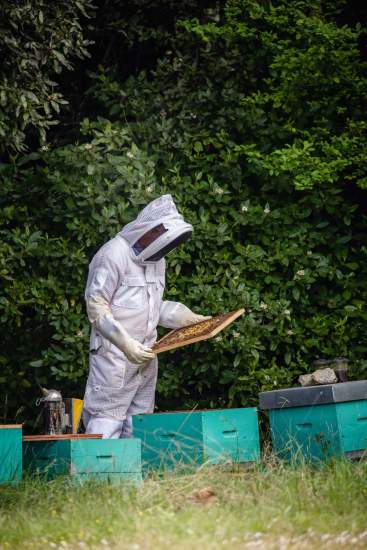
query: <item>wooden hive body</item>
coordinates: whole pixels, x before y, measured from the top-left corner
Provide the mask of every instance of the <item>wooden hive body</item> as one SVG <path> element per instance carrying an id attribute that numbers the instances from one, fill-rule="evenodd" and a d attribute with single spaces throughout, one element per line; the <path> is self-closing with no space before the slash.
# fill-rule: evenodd
<path id="1" fill-rule="evenodd" d="M 258 461 L 260 453 L 257 408 L 243 408 L 219 410 L 170 412 L 133 416 L 134 436 L 140 438 L 142 442 L 142 453 L 143 469 L 166 467 L 176 467 L 182 465 L 189 465 L 193 466 L 205 463 L 216 464 L 230 462 L 241 463 Z"/>
<path id="2" fill-rule="evenodd" d="M 103 480 L 108 480 L 112 482 L 131 481 L 140 481 L 142 477 L 141 472 L 141 444 L 139 439 L 132 439 L 67 438 L 44 440 L 33 440 L 24 442 L 24 465 L 30 472 L 52 479 L 59 475 L 69 475 L 76 481 L 82 482 L 88 479 Z"/>
<path id="3" fill-rule="evenodd" d="M 22 476 L 22 425 L 0 425 L 0 483 L 15 483 L 21 480 Z"/>
<path id="4" fill-rule="evenodd" d="M 269 410 L 269 417 L 273 447 L 279 456 L 288 459 L 303 458 L 311 460 L 318 460 L 339 455 L 355 458 L 367 455 L 367 381 L 358 381 L 306 388 L 293 388 L 260 394 L 260 407 Z"/>

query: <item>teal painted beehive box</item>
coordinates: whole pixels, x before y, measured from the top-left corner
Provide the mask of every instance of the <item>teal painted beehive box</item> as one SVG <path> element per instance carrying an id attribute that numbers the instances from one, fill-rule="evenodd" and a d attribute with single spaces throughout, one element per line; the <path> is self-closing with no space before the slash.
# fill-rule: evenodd
<path id="1" fill-rule="evenodd" d="M 25 469 L 31 473 L 44 476 L 48 479 L 52 479 L 59 475 L 69 475 L 76 481 L 82 482 L 86 480 L 108 480 L 113 483 L 118 483 L 122 481 L 140 482 L 142 478 L 141 455 L 141 443 L 139 439 L 64 439 L 49 441 L 29 441 L 24 443 L 23 456 Z"/>
<path id="2" fill-rule="evenodd" d="M 204 463 L 215 464 L 230 462 L 241 463 L 259 461 L 260 451 L 257 408 L 241 408 L 235 409 L 186 412 L 176 412 L 139 415 L 133 417 L 133 423 L 134 437 L 140 438 L 142 443 L 142 456 L 143 470 L 154 468 L 175 467 L 182 465 L 199 465 Z"/>
<path id="3" fill-rule="evenodd" d="M 299 457 L 312 460 L 324 459 L 336 455 L 344 455 L 351 458 L 360 457 L 367 453 L 367 381 L 355 381 L 328 385 L 299 388 L 293 388 L 260 393 L 260 408 L 269 411 L 269 416 L 273 448 L 280 457 L 287 459 L 293 459 Z"/>
<path id="4" fill-rule="evenodd" d="M 22 425 L 0 425 L 0 484 L 12 482 L 13 483 L 20 481 L 22 477 Z"/>

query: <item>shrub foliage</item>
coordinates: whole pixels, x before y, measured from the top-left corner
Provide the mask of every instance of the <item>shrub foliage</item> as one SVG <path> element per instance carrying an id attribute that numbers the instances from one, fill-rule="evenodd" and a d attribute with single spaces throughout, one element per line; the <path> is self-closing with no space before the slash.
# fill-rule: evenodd
<path id="1" fill-rule="evenodd" d="M 194 238 L 167 257 L 167 299 L 180 300 L 199 312 L 214 314 L 244 306 L 247 314 L 214 340 L 161 355 L 157 403 L 159 407 L 224 406 L 256 404 L 258 391 L 292 385 L 315 357 L 347 355 L 353 365 L 352 377 L 366 376 L 364 332 L 366 328 L 366 232 L 364 198 L 366 183 L 366 124 L 364 120 L 366 66 L 358 51 L 363 30 L 357 25 L 340 24 L 336 7 L 324 2 L 228 0 L 223 8 L 215 4 L 206 20 L 186 19 L 178 23 L 176 36 L 154 70 L 119 81 L 114 70 L 101 69 L 89 93 L 102 116 L 89 116 L 82 124 L 78 142 L 31 153 L 2 168 L 3 184 L 1 219 L 0 272 L 3 290 L 0 300 L 0 320 L 4 344 L 0 352 L 2 386 L 11 406 L 18 402 L 28 403 L 38 384 L 59 386 L 65 394 L 81 394 L 87 371 L 88 325 L 82 300 L 88 262 L 97 248 L 134 216 L 143 204 L 161 193 L 170 192 L 195 230 Z"/>
<path id="2" fill-rule="evenodd" d="M 58 89 L 58 84 L 55 80 L 62 71 L 72 68 L 72 60 L 88 56 L 87 48 L 89 42 L 83 35 L 82 20 L 88 17 L 92 10 L 91 0 L 56 0 L 52 2 L 41 0 L 33 0 L 29 2 L 0 0 L 1 21 L 0 26 L 0 54 L 2 61 L 0 73 L 0 152 L 25 151 L 26 134 L 32 131 L 44 141 L 46 137 L 46 130 L 58 122 L 57 117 L 66 101 Z"/>

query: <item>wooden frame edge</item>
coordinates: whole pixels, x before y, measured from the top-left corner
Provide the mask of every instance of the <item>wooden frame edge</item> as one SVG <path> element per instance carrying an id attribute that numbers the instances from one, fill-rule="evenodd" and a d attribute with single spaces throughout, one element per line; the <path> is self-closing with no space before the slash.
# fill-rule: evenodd
<path id="1" fill-rule="evenodd" d="M 184 342 L 180 342 L 172 346 L 172 344 L 161 347 L 154 353 L 158 354 L 167 351 L 169 351 L 192 344 L 197 342 L 206 340 L 215 336 L 225 328 L 239 317 L 245 313 L 245 308 L 241 308 L 233 312 L 232 316 L 225 321 L 218 327 L 212 330 L 211 332 L 204 336 L 199 336 L 193 337 L 189 339 Z M 159 342 L 164 343 L 164 340 L 170 336 L 173 333 L 179 329 L 173 329 L 161 338 Z M 154 346 L 153 349 L 154 352 Z"/>

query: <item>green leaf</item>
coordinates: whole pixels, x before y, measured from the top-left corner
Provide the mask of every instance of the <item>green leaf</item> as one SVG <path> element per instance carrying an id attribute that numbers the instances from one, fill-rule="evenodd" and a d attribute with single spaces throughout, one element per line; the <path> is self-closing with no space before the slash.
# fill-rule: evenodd
<path id="1" fill-rule="evenodd" d="M 30 362 L 30 366 L 34 367 L 35 368 L 40 368 L 44 364 L 43 360 L 38 360 Z"/>
<path id="2" fill-rule="evenodd" d="M 194 150 L 198 153 L 202 152 L 203 150 L 203 146 L 201 142 L 197 141 L 194 144 Z"/>
<path id="3" fill-rule="evenodd" d="M 292 290 L 292 294 L 295 300 L 298 301 L 299 301 L 300 297 L 300 292 L 298 288 L 293 288 Z"/>

